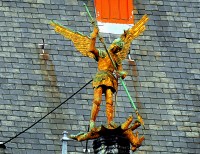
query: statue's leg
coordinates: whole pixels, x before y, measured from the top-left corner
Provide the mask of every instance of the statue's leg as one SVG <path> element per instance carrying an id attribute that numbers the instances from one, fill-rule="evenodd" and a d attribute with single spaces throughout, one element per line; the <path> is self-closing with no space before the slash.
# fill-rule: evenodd
<path id="1" fill-rule="evenodd" d="M 102 87 L 97 87 L 99 88 L 95 88 L 94 91 L 94 97 L 92 107 L 91 113 L 90 126 L 90 130 L 92 130 L 95 126 L 94 122 L 96 121 L 96 117 L 97 117 L 99 111 L 102 98 L 102 94 L 103 90 Z"/>
<path id="2" fill-rule="evenodd" d="M 112 123 L 114 123 L 113 120 L 114 116 L 112 115 L 114 115 L 113 102 L 113 91 L 112 93 L 111 89 L 107 89 L 106 92 L 106 96 L 105 94 L 106 98 L 106 113 L 108 126 L 112 126 Z"/>

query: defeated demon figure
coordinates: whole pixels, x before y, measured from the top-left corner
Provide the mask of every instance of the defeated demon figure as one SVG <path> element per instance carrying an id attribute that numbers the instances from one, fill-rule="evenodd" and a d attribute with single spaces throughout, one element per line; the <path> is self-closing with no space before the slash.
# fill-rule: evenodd
<path id="1" fill-rule="evenodd" d="M 57 23 L 52 21 L 50 25 L 54 27 L 55 31 L 61 34 L 65 37 L 72 40 L 77 50 L 85 56 L 87 56 L 96 60 L 98 64 L 98 71 L 95 76 L 93 80 L 94 96 L 92 108 L 91 112 L 90 125 L 90 130 L 95 129 L 95 121 L 99 111 L 103 92 L 105 95 L 106 105 L 107 127 L 110 128 L 115 128 L 115 124 L 113 120 L 114 114 L 113 99 L 113 95 L 117 90 L 118 86 L 118 82 L 117 78 L 120 77 L 123 79 L 125 78 L 127 74 L 122 68 L 122 60 L 124 60 L 129 52 L 130 46 L 132 41 L 140 34 L 146 29 L 144 24 L 147 20 L 147 16 L 143 16 L 141 20 L 128 30 L 123 33 L 121 37 L 113 41 L 109 48 L 107 52 L 102 50 L 97 49 L 95 46 L 96 39 L 99 31 L 96 26 L 91 34 L 91 37 L 86 36 L 78 32 L 75 32 Z M 110 57 L 112 57 L 112 61 Z"/>
<path id="2" fill-rule="evenodd" d="M 101 126 L 97 127 L 94 131 L 86 132 L 88 133 L 80 132 L 79 134 L 75 135 L 70 135 L 70 138 L 74 139 L 78 141 L 83 141 L 91 139 L 95 139 L 101 136 L 108 135 L 108 133 L 114 135 L 112 134 L 116 134 L 127 138 L 131 144 L 131 150 L 134 151 L 139 147 L 141 146 L 143 139 L 144 141 L 144 136 L 140 137 L 139 138 L 138 132 L 134 133 L 132 132 L 141 125 L 139 121 L 136 120 L 134 123 L 135 124 L 131 124 L 133 120 L 133 117 L 131 116 L 129 116 L 126 121 L 119 126 L 120 127 L 115 127 L 112 129 L 108 129 L 103 126 Z"/>

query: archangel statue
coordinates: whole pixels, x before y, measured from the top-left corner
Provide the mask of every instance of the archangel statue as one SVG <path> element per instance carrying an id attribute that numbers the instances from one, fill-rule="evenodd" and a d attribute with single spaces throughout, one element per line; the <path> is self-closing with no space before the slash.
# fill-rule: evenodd
<path id="1" fill-rule="evenodd" d="M 95 129 L 95 124 L 96 118 L 100 109 L 100 105 L 102 100 L 102 94 L 105 94 L 106 105 L 107 127 L 108 128 L 116 127 L 113 120 L 114 116 L 113 98 L 113 94 L 117 91 L 118 85 L 118 78 L 124 79 L 126 77 L 127 73 L 123 70 L 122 66 L 122 62 L 126 57 L 129 52 L 130 47 L 133 40 L 142 33 L 145 29 L 145 23 L 147 22 L 148 18 L 145 14 L 134 26 L 124 32 L 119 38 L 115 39 L 108 49 L 109 50 L 103 50 L 97 49 L 95 45 L 97 36 L 99 35 L 99 30 L 97 26 L 94 26 L 93 32 L 91 33 L 90 37 L 74 31 L 61 25 L 56 22 L 52 21 L 50 25 L 54 27 L 54 30 L 73 42 L 76 49 L 85 56 L 92 58 L 96 60 L 98 64 L 98 70 L 93 80 L 94 97 L 91 111 L 90 124 L 90 130 Z M 100 39 L 101 43 L 103 40 L 101 37 Z"/>

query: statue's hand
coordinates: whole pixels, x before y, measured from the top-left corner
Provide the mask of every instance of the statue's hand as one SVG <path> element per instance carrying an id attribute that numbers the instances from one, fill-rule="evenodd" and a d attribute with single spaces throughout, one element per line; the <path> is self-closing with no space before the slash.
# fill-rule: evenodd
<path id="1" fill-rule="evenodd" d="M 123 80 L 127 75 L 128 73 L 125 71 L 117 71 L 116 74 L 119 79 L 120 76 Z"/>
<path id="2" fill-rule="evenodd" d="M 99 30 L 100 29 L 96 26 L 95 25 L 93 32 L 96 34 L 98 34 Z"/>
<path id="3" fill-rule="evenodd" d="M 96 38 L 98 34 L 99 30 L 100 29 L 96 26 L 95 25 L 93 32 L 91 34 L 91 38 Z"/>

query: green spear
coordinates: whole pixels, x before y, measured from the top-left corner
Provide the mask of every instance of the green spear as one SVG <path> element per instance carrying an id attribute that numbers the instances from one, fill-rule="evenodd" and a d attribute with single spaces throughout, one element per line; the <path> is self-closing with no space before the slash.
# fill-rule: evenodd
<path id="1" fill-rule="evenodd" d="M 143 126 L 144 128 L 144 122 L 136 107 L 134 102 L 131 96 L 130 95 L 130 94 L 125 84 L 124 80 L 120 77 L 120 79 L 119 77 L 121 83 L 124 88 L 129 99 L 131 103 L 131 104 L 135 111 L 137 116 L 138 120 Z M 104 49 L 105 47 L 106 52 L 108 55 L 116 71 L 117 71 L 117 66 L 115 64 L 113 59 L 108 51 L 105 43 L 103 39 L 98 32 L 98 36 L 100 40 L 103 45 Z M 93 26 L 97 26 L 96 22 L 91 15 L 89 10 L 86 4 L 84 2 L 83 4 L 84 6 L 88 15 L 89 15 L 90 21 L 93 25 Z"/>

